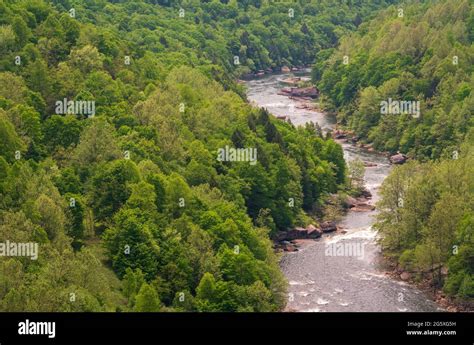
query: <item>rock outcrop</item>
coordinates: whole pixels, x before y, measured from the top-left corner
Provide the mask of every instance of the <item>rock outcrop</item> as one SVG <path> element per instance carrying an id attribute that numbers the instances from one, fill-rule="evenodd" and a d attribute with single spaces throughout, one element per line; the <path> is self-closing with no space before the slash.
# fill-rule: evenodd
<path id="1" fill-rule="evenodd" d="M 312 224 L 307 227 L 307 234 L 308 238 L 313 239 L 315 239 L 321 237 L 322 233 L 322 230 L 318 228 L 317 228 Z"/>
<path id="2" fill-rule="evenodd" d="M 311 86 L 309 87 L 305 87 L 301 88 L 295 87 L 283 88 L 281 91 L 283 94 L 294 97 L 301 97 L 314 98 L 318 97 L 319 93 L 319 92 L 316 87 Z"/>
<path id="3" fill-rule="evenodd" d="M 277 234 L 275 239 L 278 241 L 290 241 L 300 239 L 315 239 L 320 238 L 323 232 L 322 229 L 318 228 L 314 225 L 310 225 L 306 228 L 298 227 L 285 231 L 281 231 Z"/>
<path id="4" fill-rule="evenodd" d="M 401 153 L 397 153 L 397 154 L 391 156 L 389 159 L 392 164 L 402 164 L 406 162 L 407 160 L 407 156 Z"/>
<path id="5" fill-rule="evenodd" d="M 336 222 L 332 221 L 327 221 L 322 223 L 321 222 L 320 226 L 323 233 L 333 232 L 337 230 L 337 227 Z"/>

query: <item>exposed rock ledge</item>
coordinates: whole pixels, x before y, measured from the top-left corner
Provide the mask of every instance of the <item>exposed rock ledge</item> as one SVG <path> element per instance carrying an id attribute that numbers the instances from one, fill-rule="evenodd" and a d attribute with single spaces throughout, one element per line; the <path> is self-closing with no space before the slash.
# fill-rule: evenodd
<path id="1" fill-rule="evenodd" d="M 289 252 L 297 251 L 298 245 L 297 240 L 302 240 L 317 239 L 321 237 L 323 233 L 327 233 L 337 231 L 338 229 L 336 222 L 332 221 L 327 221 L 321 223 L 319 227 L 311 224 L 305 228 L 299 227 L 285 231 L 279 231 L 275 237 L 276 244 L 275 247 Z"/>
<path id="2" fill-rule="evenodd" d="M 314 98 L 318 97 L 319 93 L 319 92 L 316 87 L 310 86 L 312 87 L 301 87 L 303 88 L 296 87 L 282 88 L 281 93 L 288 96 L 297 97 L 303 97 Z"/>

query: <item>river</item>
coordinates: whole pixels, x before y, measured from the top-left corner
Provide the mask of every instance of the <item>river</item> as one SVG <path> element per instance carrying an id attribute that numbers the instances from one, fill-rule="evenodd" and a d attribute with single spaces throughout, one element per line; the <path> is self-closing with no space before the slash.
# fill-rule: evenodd
<path id="1" fill-rule="evenodd" d="M 325 235 L 317 240 L 309 240 L 297 252 L 285 253 L 281 261 L 281 268 L 289 282 L 287 311 L 310 312 L 429 312 L 443 310 L 422 291 L 404 282 L 391 278 L 384 269 L 379 246 L 376 242 L 377 234 L 372 227 L 376 210 L 365 212 L 349 211 L 338 224 L 346 233 L 336 233 L 332 235 Z M 318 123 L 323 130 L 333 129 L 336 121 L 326 114 L 314 110 L 300 109 L 301 101 L 277 94 L 284 85 L 279 81 L 293 74 L 273 74 L 246 82 L 248 100 L 258 106 L 265 107 L 274 115 L 288 116 L 294 125 L 300 125 L 310 121 Z M 376 153 L 370 153 L 349 144 L 343 144 L 344 154 L 346 161 L 358 158 L 377 165 L 373 167 L 367 167 L 364 180 L 367 188 L 372 194 L 371 204 L 375 204 L 378 198 L 378 189 L 390 170 L 390 165 L 386 157 Z M 330 255 L 326 248 L 353 248 L 352 252 L 347 250 L 340 257 L 335 251 Z"/>

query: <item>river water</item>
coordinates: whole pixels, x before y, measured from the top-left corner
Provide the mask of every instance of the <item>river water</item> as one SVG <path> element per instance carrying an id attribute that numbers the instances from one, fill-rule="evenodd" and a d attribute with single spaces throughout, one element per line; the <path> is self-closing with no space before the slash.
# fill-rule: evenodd
<path id="1" fill-rule="evenodd" d="M 424 292 L 404 282 L 391 278 L 384 269 L 381 258 L 380 247 L 376 242 L 377 234 L 372 228 L 376 211 L 361 212 L 349 211 L 337 225 L 348 232 L 324 236 L 317 240 L 307 240 L 297 252 L 285 253 L 281 261 L 281 267 L 289 283 L 287 311 L 314 312 L 365 312 L 434 311 L 441 310 Z M 300 125 L 310 121 L 318 123 L 323 130 L 334 129 L 335 120 L 329 116 L 317 111 L 297 108 L 302 102 L 278 93 L 284 85 L 279 81 L 293 74 L 273 74 L 246 82 L 248 98 L 254 105 L 267 108 L 274 115 L 288 116 L 294 125 Z M 366 167 L 365 182 L 367 188 L 372 194 L 371 204 L 375 204 L 378 198 L 378 189 L 390 170 L 390 165 L 386 157 L 375 153 L 370 153 L 349 144 L 342 144 L 346 161 L 359 158 L 366 162 L 375 163 L 376 167 Z"/>

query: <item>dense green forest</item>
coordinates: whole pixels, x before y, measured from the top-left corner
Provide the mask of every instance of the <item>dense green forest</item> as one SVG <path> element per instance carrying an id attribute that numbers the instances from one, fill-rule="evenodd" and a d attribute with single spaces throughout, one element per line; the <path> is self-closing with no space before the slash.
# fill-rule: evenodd
<path id="1" fill-rule="evenodd" d="M 344 38 L 337 49 L 324 50 L 318 55 L 313 74 L 313 79 L 324 95 L 323 103 L 329 109 L 337 112 L 340 123 L 356 131 L 359 136 L 372 143 L 378 150 L 394 152 L 399 150 L 419 159 L 432 159 L 448 155 L 459 146 L 469 129 L 473 124 L 474 98 L 474 49 L 472 44 L 474 39 L 474 10 L 469 0 L 455 1 L 431 1 L 390 7 L 382 11 L 372 20 L 362 24 L 356 32 Z M 420 101 L 420 110 L 418 114 L 381 114 L 381 101 L 389 100 Z"/>
<path id="2" fill-rule="evenodd" d="M 335 193 L 345 183 L 346 169 L 341 147 L 310 124 L 302 129 L 273 119 L 267 111 L 255 109 L 246 104 L 242 87 L 233 80 L 247 71 L 311 63 L 317 51 L 334 46 L 343 34 L 353 29 L 386 2 L 357 1 L 352 7 L 333 1 L 310 4 L 305 2 L 277 3 L 265 1 L 183 1 L 179 6 L 171 1 L 1 1 L 0 12 L 0 240 L 18 243 L 40 243 L 37 261 L 27 257 L 0 257 L 0 311 L 164 311 L 168 310 L 229 311 L 280 311 L 286 303 L 286 285 L 269 237 L 276 230 L 309 223 L 308 213 L 319 213 L 326 194 Z M 257 149 L 257 163 L 218 161 L 216 151 L 226 146 Z M 68 108 L 71 100 L 76 108 Z"/>

